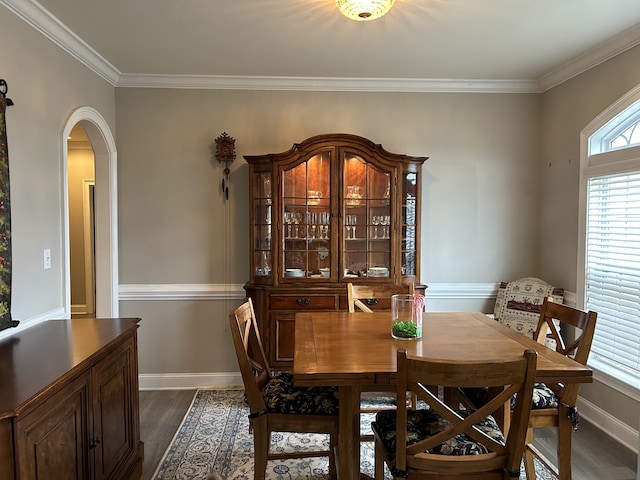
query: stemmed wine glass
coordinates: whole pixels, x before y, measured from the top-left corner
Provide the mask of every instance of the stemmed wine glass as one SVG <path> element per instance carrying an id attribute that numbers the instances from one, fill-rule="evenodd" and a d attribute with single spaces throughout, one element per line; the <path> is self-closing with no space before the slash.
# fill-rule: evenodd
<path id="1" fill-rule="evenodd" d="M 354 239 L 355 237 L 355 230 L 356 218 L 358 218 L 354 215 L 347 215 L 346 218 L 346 226 L 347 238 L 350 239 Z"/>
<path id="2" fill-rule="evenodd" d="M 389 226 L 390 224 L 390 215 L 384 215 L 380 216 L 380 224 L 383 225 L 383 238 L 387 239 L 390 238 Z"/>
<path id="3" fill-rule="evenodd" d="M 302 213 L 300 212 L 295 212 L 293 215 L 293 221 L 295 225 L 294 230 L 294 238 L 299 238 L 299 225 L 302 220 Z"/>
<path id="4" fill-rule="evenodd" d="M 291 228 L 291 224 L 293 221 L 293 216 L 292 212 L 284 212 L 283 214 L 283 218 L 284 222 L 286 225 L 286 229 L 285 238 L 291 238 L 291 233 L 292 235 Z"/>
<path id="5" fill-rule="evenodd" d="M 375 239 L 379 238 L 378 235 L 378 227 L 381 223 L 381 216 L 376 215 L 372 215 L 372 224 L 374 225 L 374 229 L 373 238 Z"/>
<path id="6" fill-rule="evenodd" d="M 321 239 L 328 239 L 329 237 L 329 223 L 330 217 L 328 212 L 322 212 L 320 215 L 320 223 L 321 223 L 319 235 Z"/>

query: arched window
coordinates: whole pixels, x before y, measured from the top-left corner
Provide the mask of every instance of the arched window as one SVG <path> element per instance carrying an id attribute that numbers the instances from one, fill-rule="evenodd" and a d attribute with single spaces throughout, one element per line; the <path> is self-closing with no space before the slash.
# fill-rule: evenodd
<path id="1" fill-rule="evenodd" d="M 590 365 L 612 383 L 636 397 L 640 389 L 640 86 L 599 115 L 582 133 L 581 183 L 580 188 L 580 240 L 578 301 L 583 301 L 582 308 L 599 312 L 590 361 Z"/>

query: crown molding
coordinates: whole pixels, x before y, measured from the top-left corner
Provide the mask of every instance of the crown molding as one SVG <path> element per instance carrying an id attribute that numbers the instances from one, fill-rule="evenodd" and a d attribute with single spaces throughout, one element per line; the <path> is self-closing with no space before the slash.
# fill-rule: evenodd
<path id="1" fill-rule="evenodd" d="M 116 86 L 121 73 L 103 57 L 37 2 L 33 0 L 0 0 L 0 4 L 5 6 L 16 15 L 90 69 L 112 85 Z"/>
<path id="2" fill-rule="evenodd" d="M 406 92 L 410 93 L 431 92 L 464 93 L 542 93 L 608 60 L 640 43 L 640 23 L 628 29 L 536 79 L 526 80 L 448 79 L 306 77 L 240 76 L 171 75 L 123 74 L 61 22 L 34 0 L 0 0 L 1 4 L 115 87 L 198 89 L 242 90 L 338 91 L 347 92 Z"/>
<path id="3" fill-rule="evenodd" d="M 577 57 L 542 76 L 539 80 L 540 88 L 542 92 L 546 91 L 594 67 L 599 65 L 616 56 L 640 44 L 640 22 L 608 40 L 585 52 Z"/>
<path id="4" fill-rule="evenodd" d="M 118 87 L 157 88 L 209 89 L 232 90 L 261 90 L 349 92 L 454 92 L 477 93 L 536 93 L 540 90 L 537 81 L 523 80 L 445 79 L 368 78 L 358 77 L 287 77 L 265 76 L 219 76 L 122 74 L 118 82 Z"/>

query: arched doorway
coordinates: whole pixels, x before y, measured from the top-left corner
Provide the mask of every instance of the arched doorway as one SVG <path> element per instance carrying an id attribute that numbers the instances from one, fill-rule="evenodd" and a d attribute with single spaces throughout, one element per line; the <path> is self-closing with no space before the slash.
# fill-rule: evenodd
<path id="1" fill-rule="evenodd" d="M 68 148 L 67 139 L 76 123 L 84 130 L 91 144 L 94 153 L 95 169 L 95 279 L 96 317 L 118 317 L 117 220 L 117 190 L 116 186 L 117 154 L 113 137 L 106 121 L 96 110 L 89 107 L 80 107 L 71 114 L 63 130 L 63 153 L 64 163 L 63 170 L 64 239 L 65 311 L 71 316 L 71 288 L 69 224 Z"/>

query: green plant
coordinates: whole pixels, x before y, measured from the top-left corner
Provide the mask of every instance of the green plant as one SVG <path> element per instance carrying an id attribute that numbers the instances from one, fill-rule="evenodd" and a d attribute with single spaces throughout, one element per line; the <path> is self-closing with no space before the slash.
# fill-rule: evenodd
<path id="1" fill-rule="evenodd" d="M 394 321 L 392 328 L 392 333 L 394 337 L 401 338 L 417 338 L 417 326 L 414 322 L 410 321 Z"/>

